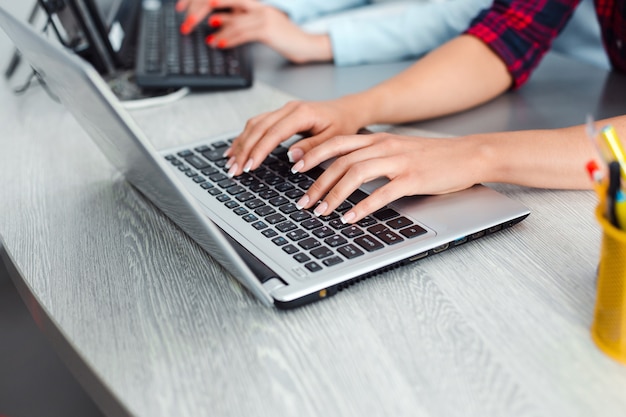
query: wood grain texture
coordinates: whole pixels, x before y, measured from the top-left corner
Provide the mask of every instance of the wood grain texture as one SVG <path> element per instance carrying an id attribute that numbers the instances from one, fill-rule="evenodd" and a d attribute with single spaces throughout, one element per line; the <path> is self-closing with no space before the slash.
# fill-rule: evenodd
<path id="1" fill-rule="evenodd" d="M 287 312 L 266 309 L 158 210 L 119 176 L 63 107 L 50 101 L 39 87 L 15 98 L 4 81 L 0 89 L 0 150 L 0 233 L 33 295 L 71 343 L 75 351 L 130 412 L 138 416 L 534 416 L 623 415 L 626 408 L 626 368 L 605 357 L 593 344 L 588 334 L 593 312 L 596 267 L 600 235 L 592 214 L 596 197 L 590 192 L 537 190 L 503 185 L 493 187 L 530 207 L 529 219 L 511 229 L 369 279 L 325 301 Z M 252 90 L 213 94 L 194 94 L 170 106 L 131 112 L 157 148 L 189 142 L 215 133 L 240 129 L 248 117 L 279 106 L 291 98 L 258 82 Z"/>

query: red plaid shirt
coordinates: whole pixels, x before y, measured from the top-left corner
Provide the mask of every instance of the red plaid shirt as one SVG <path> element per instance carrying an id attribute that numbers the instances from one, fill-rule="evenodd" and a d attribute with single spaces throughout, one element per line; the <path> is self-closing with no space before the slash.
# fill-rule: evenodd
<path id="1" fill-rule="evenodd" d="M 502 58 L 513 78 L 513 88 L 517 88 L 524 84 L 549 48 L 553 39 L 559 34 L 566 24 L 580 0 L 495 0 L 491 8 L 483 11 L 475 18 L 466 33 L 473 35 L 485 42 Z M 603 42 L 612 65 L 615 69 L 626 72 L 626 0 L 595 0 L 595 8 L 601 28 Z"/>

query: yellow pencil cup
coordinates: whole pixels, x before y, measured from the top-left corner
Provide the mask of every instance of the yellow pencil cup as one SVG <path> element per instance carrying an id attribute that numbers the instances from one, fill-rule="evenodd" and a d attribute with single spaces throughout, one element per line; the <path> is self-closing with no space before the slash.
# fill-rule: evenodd
<path id="1" fill-rule="evenodd" d="M 602 229 L 602 240 L 599 265 L 598 269 L 597 290 L 594 318 L 591 331 L 593 340 L 602 351 L 614 359 L 626 365 L 626 232 L 615 227 L 604 217 L 604 207 L 601 203 L 596 209 L 595 215 Z"/>

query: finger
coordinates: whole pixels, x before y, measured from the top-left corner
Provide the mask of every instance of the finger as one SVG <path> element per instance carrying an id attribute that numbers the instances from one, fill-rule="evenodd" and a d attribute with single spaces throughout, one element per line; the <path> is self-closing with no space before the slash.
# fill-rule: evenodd
<path id="1" fill-rule="evenodd" d="M 290 148 L 292 154 L 299 155 L 296 159 L 296 163 L 292 169 L 295 172 L 305 172 L 312 168 L 317 166 L 323 162 L 339 156 L 345 155 L 358 149 L 371 145 L 374 141 L 374 136 L 356 135 L 347 135 L 345 136 L 335 136 L 324 140 L 317 136 L 301 140 Z"/>
<path id="2" fill-rule="evenodd" d="M 319 201 L 322 197 L 327 206 L 320 208 L 316 208 L 316 214 L 320 215 L 324 215 L 328 214 L 344 201 L 357 188 L 363 184 L 374 179 L 387 174 L 393 175 L 393 173 L 385 173 L 384 168 L 384 164 L 379 157 L 380 151 L 375 145 L 357 150 L 334 161 L 309 189 L 307 193 L 311 202 Z"/>
<path id="3" fill-rule="evenodd" d="M 214 14 L 208 19 L 209 25 L 213 28 L 221 28 L 208 36 L 206 40 L 210 46 L 218 48 L 231 48 L 259 40 L 258 23 L 256 26 L 254 17 L 246 15 L 235 15 L 223 13 Z"/>
<path id="4" fill-rule="evenodd" d="M 264 138 L 270 127 L 290 113 L 294 103 L 290 102 L 278 110 L 256 116 L 248 120 L 243 131 L 233 142 L 230 148 L 226 153 L 226 156 L 236 157 L 233 162 L 237 164 L 237 168 L 232 173 L 238 176 L 241 172 L 256 169 L 267 156 L 279 143 L 292 136 L 282 137 L 276 137 Z M 254 156 L 250 155 L 253 149 L 256 151 Z"/>
<path id="5" fill-rule="evenodd" d="M 190 0 L 178 0 L 175 6 L 175 10 L 180 13 L 181 12 L 185 11 L 188 7 L 190 3 Z"/>
<path id="6" fill-rule="evenodd" d="M 373 213 L 390 203 L 397 200 L 402 197 L 408 195 L 409 185 L 404 179 L 395 179 L 378 188 L 367 197 L 354 206 L 354 207 L 342 215 L 342 222 L 351 224 L 359 221 L 368 215 Z"/>
<path id="7" fill-rule="evenodd" d="M 180 30 L 183 35 L 187 35 L 192 32 L 195 27 L 208 15 L 211 10 L 211 8 L 209 0 L 202 1 L 188 1 L 187 14 L 186 18 L 181 25 Z"/>

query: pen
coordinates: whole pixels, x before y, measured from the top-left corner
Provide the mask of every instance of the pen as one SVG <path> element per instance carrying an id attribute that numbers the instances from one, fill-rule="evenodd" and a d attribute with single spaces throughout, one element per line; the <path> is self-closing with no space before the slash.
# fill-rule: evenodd
<path id="1" fill-rule="evenodd" d="M 623 231 L 626 226 L 626 194 L 621 189 L 616 193 L 615 209 L 615 213 L 618 226 Z"/>
<path id="2" fill-rule="evenodd" d="M 620 164 L 621 168 L 621 173 L 622 177 L 626 179 L 626 154 L 622 145 L 613 126 L 609 125 L 602 128 L 600 132 L 602 138 L 604 143 L 610 152 L 611 156 L 610 161 L 616 161 Z"/>
<path id="3" fill-rule="evenodd" d="M 603 186 L 603 174 L 595 160 L 590 160 L 586 165 L 586 169 L 590 177 L 593 182 L 594 189 L 599 199 L 602 200 L 604 195 Z"/>
<path id="4" fill-rule="evenodd" d="M 609 165 L 609 181 L 607 189 L 606 208 L 606 216 L 610 223 L 618 229 L 619 225 L 617 217 L 616 207 L 618 194 L 621 190 L 621 167 L 618 161 L 612 161 Z"/>

